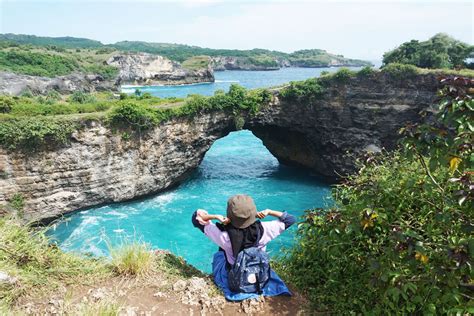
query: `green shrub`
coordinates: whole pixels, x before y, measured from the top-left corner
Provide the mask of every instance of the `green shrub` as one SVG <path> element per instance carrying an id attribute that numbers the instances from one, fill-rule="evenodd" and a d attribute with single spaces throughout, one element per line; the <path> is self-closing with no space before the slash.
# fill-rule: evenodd
<path id="1" fill-rule="evenodd" d="M 70 96 L 69 100 L 70 102 L 74 102 L 82 104 L 87 103 L 91 103 L 96 101 L 96 100 L 92 94 L 85 93 L 81 91 L 76 91 Z"/>
<path id="2" fill-rule="evenodd" d="M 342 67 L 344 68 L 340 68 L 337 72 L 332 75 L 332 78 L 338 82 L 343 82 L 343 83 L 347 82 L 350 78 L 354 77 L 355 73 L 349 69 Z"/>
<path id="3" fill-rule="evenodd" d="M 411 78 L 417 75 L 418 74 L 418 70 L 415 66 L 411 65 L 405 64 L 392 63 L 382 68 L 382 72 L 388 74 L 393 78 L 400 80 Z"/>
<path id="4" fill-rule="evenodd" d="M 13 105 L 15 102 L 13 98 L 13 97 L 2 95 L 0 97 L 0 113 L 9 113 L 12 109 Z"/>
<path id="5" fill-rule="evenodd" d="M 360 171 L 335 187 L 333 194 L 335 207 L 330 209 L 308 211 L 299 227 L 297 244 L 277 266 L 298 287 L 306 292 L 314 308 L 319 311 L 335 314 L 468 314 L 474 311 L 471 294 L 468 289 L 473 284 L 472 258 L 474 251 L 474 240 L 472 236 L 474 188 L 472 180 L 472 148 L 466 140 L 472 140 L 474 130 L 468 126 L 474 117 L 474 103 L 470 97 L 465 97 L 470 88 L 470 80 L 457 78 L 446 81 L 457 85 L 447 87 L 444 92 L 445 97 L 440 104 L 439 121 L 417 127 L 412 125 L 402 130 L 406 137 L 403 150 L 375 155 L 369 155 L 359 161 Z"/>
<path id="6" fill-rule="evenodd" d="M 73 121 L 46 118 L 24 117 L 5 120 L 4 119 L 0 125 L 0 146 L 11 149 L 20 148 L 26 150 L 33 150 L 41 146 L 55 144 L 65 144 L 69 142 L 71 134 L 77 129 L 76 125 Z"/>
<path id="7" fill-rule="evenodd" d="M 376 72 L 372 67 L 368 66 L 366 66 L 357 72 L 357 76 L 360 77 L 369 77 L 373 76 Z"/>
<path id="8" fill-rule="evenodd" d="M 30 98 L 34 97 L 33 96 L 33 95 L 31 91 L 32 90 L 26 89 L 23 91 L 22 92 L 20 96 Z"/>
<path id="9" fill-rule="evenodd" d="M 151 99 L 153 98 L 153 94 L 152 96 L 149 92 L 147 92 L 143 93 L 140 97 L 140 99 Z"/>
<path id="10" fill-rule="evenodd" d="M 131 127 L 137 130 L 143 130 L 148 129 L 154 126 L 159 123 L 159 119 L 154 111 L 144 106 L 135 103 L 129 102 L 120 105 L 113 109 L 109 117 L 111 124 L 117 127 Z"/>
<path id="11" fill-rule="evenodd" d="M 108 80 L 113 79 L 117 76 L 119 72 L 118 68 L 108 65 L 101 64 L 99 63 L 94 63 L 96 64 L 91 64 L 84 67 L 83 71 L 87 73 L 96 74 L 101 75 L 104 79 Z"/>
<path id="12" fill-rule="evenodd" d="M 239 116 L 235 116 L 234 119 L 235 129 L 238 130 L 242 130 L 242 129 L 245 124 L 245 119 L 243 117 Z"/>
<path id="13" fill-rule="evenodd" d="M 384 54 L 383 59 L 384 66 L 394 63 L 409 64 L 423 68 L 447 68 L 466 67 L 473 66 L 465 63 L 474 50 L 474 46 L 464 43 L 453 38 L 446 34 L 439 33 L 426 41 L 420 42 L 416 40 L 412 40 L 404 43 L 395 49 Z"/>
<path id="14" fill-rule="evenodd" d="M 51 77 L 69 74 L 70 73 L 79 68 L 78 62 L 68 57 L 60 56 L 55 54 L 35 52 L 30 52 L 18 50 L 10 50 L 8 51 L 0 51 L 0 70 L 3 70 L 22 73 L 30 75 Z"/>
<path id="15" fill-rule="evenodd" d="M 322 96 L 324 92 L 324 89 L 317 78 L 312 78 L 304 81 L 290 82 L 289 86 L 281 90 L 280 94 L 282 98 L 287 100 L 306 101 L 312 101 Z"/>
<path id="16" fill-rule="evenodd" d="M 247 90 L 244 97 L 244 100 L 239 102 L 238 105 L 240 109 L 248 110 L 252 115 L 256 114 L 260 110 L 261 106 L 270 102 L 272 96 L 270 92 L 266 89 L 257 89 L 253 90 Z M 237 102 L 238 99 L 234 99 L 234 102 Z"/>
<path id="17" fill-rule="evenodd" d="M 24 207 L 24 198 L 22 194 L 21 193 L 17 193 L 13 195 L 9 202 L 12 208 L 19 212 L 22 212 Z"/>

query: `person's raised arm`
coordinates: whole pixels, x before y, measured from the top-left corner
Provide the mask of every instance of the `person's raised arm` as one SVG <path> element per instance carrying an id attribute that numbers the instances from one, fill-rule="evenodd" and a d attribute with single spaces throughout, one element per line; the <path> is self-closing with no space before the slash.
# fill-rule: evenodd
<path id="1" fill-rule="evenodd" d="M 227 225 L 230 221 L 229 219 L 221 215 L 218 215 L 208 214 L 207 211 L 201 209 L 197 209 L 192 215 L 192 220 L 193 226 L 199 229 L 203 232 L 204 232 L 204 228 L 205 226 L 210 224 L 210 220 L 218 220 L 222 223 Z"/>
<path id="2" fill-rule="evenodd" d="M 285 229 L 289 228 L 292 225 L 296 222 L 296 218 L 292 215 L 285 212 L 275 211 L 277 210 L 274 210 L 266 209 L 262 211 L 257 213 L 257 217 L 261 219 L 265 218 L 267 216 L 271 216 L 276 217 L 282 222 L 285 224 Z"/>
<path id="3" fill-rule="evenodd" d="M 206 222 L 210 220 L 217 220 L 224 224 L 226 224 L 230 222 L 230 219 L 221 215 L 217 214 L 202 214 L 201 216 L 202 220 L 206 221 Z"/>

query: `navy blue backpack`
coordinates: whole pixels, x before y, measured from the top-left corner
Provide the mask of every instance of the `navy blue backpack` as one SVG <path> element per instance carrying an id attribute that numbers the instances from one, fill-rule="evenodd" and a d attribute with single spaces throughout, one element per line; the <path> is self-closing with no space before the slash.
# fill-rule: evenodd
<path id="1" fill-rule="evenodd" d="M 261 294 L 262 290 L 269 280 L 270 278 L 270 264 L 268 254 L 262 250 L 256 247 L 250 247 L 239 252 L 234 264 L 230 269 L 228 273 L 228 281 L 230 290 L 234 292 L 255 293 Z"/>

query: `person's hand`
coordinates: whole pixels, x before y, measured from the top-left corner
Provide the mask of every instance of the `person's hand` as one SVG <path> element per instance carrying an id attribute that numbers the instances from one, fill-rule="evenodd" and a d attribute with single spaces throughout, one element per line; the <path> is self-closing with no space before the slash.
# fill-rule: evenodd
<path id="1" fill-rule="evenodd" d="M 215 215 L 215 219 L 221 222 L 222 224 L 227 225 L 229 222 L 230 224 L 230 219 L 221 215 Z"/>
<path id="2" fill-rule="evenodd" d="M 265 209 L 265 210 L 258 212 L 257 215 L 258 218 L 262 219 L 269 215 L 270 210 L 269 209 Z"/>

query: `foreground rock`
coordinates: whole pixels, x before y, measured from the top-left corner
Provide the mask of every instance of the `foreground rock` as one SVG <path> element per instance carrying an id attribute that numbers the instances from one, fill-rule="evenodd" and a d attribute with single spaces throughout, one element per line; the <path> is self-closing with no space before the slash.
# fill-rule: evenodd
<path id="1" fill-rule="evenodd" d="M 190 70 L 182 68 L 180 64 L 161 56 L 144 53 L 137 53 L 135 54 L 130 54 L 114 55 L 107 60 L 107 64 L 119 68 L 119 74 L 116 80 L 116 85 L 125 84 L 148 85 L 171 84 L 186 84 L 204 82 L 214 82 L 213 69 L 209 67 L 204 69 Z"/>
<path id="2" fill-rule="evenodd" d="M 87 75 L 79 73 L 52 78 L 10 73 L 8 72 L 0 72 L 0 94 L 4 94 L 17 96 L 27 92 L 36 95 L 46 95 L 48 92 L 53 90 L 63 94 L 69 94 L 78 91 L 89 93 L 99 91 L 117 91 L 118 88 L 113 81 L 105 80 L 101 75 Z"/>
<path id="3" fill-rule="evenodd" d="M 127 140 L 119 133 L 113 133 L 107 126 L 95 121 L 85 123 L 84 127 L 75 133 L 70 145 L 53 151 L 44 149 L 36 152 L 10 151 L 0 148 L 0 205 L 7 205 L 17 193 L 24 197 L 26 217 L 33 220 L 51 218 L 77 209 L 104 203 L 123 201 L 158 192 L 171 187 L 183 181 L 195 170 L 214 141 L 235 130 L 234 114 L 223 111 L 212 111 L 186 118 L 172 119 L 137 137 Z M 326 87 L 325 94 L 310 101 L 283 100 L 276 91 L 272 103 L 266 106 L 255 116 L 240 113 L 246 121 L 244 127 L 252 131 L 281 163 L 305 167 L 318 174 L 332 178 L 355 171 L 355 156 L 365 152 L 395 148 L 399 128 L 410 122 L 422 121 L 419 111 L 429 109 L 435 98 L 438 82 L 435 75 L 421 75 L 408 79 L 402 80 L 380 73 L 368 78 L 353 78 L 346 83 L 333 82 Z"/>

